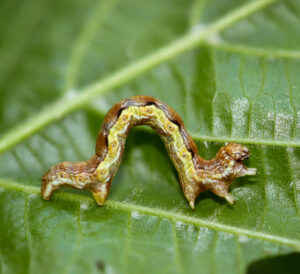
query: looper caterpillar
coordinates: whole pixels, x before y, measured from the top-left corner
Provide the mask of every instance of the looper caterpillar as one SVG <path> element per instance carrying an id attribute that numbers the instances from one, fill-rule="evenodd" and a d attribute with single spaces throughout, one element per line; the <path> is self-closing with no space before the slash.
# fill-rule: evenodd
<path id="1" fill-rule="evenodd" d="M 221 147 L 215 158 L 211 160 L 206 160 L 200 157 L 195 143 L 185 128 L 182 119 L 173 109 L 164 103 L 152 97 L 146 96 L 134 96 L 115 104 L 106 115 L 98 135 L 96 145 L 96 154 L 87 161 L 74 163 L 68 162 L 63 162 L 51 167 L 47 173 L 43 176 L 41 190 L 44 200 L 50 200 L 53 191 L 61 187 L 72 187 L 78 189 L 85 189 L 91 191 L 98 205 L 103 205 L 108 195 L 112 180 L 116 173 L 121 162 L 127 136 L 131 128 L 136 125 L 149 125 L 160 135 L 166 147 L 170 157 L 178 173 L 183 192 L 191 207 L 194 208 L 195 200 L 201 192 L 208 190 L 225 199 L 232 205 L 234 201 L 229 191 L 230 185 L 235 178 L 247 175 L 256 175 L 256 168 L 246 168 L 241 161 L 249 157 L 248 149 L 240 144 L 231 143 Z"/>

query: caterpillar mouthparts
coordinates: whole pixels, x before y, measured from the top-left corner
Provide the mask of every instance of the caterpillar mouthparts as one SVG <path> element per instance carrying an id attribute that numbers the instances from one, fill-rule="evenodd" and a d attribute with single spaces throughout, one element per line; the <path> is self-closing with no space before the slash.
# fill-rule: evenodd
<path id="1" fill-rule="evenodd" d="M 256 175 L 256 168 L 247 168 L 241 161 L 249 157 L 249 150 L 242 144 L 230 143 L 221 148 L 214 159 L 208 160 L 201 158 L 198 154 L 197 146 L 185 128 L 182 119 L 171 107 L 155 98 L 147 96 L 133 96 L 116 104 L 107 112 L 97 137 L 96 146 L 96 154 L 87 161 L 74 163 L 68 162 L 63 162 L 51 167 L 42 178 L 41 192 L 43 199 L 50 200 L 53 191 L 62 187 L 72 187 L 76 189 L 83 189 L 91 191 L 98 205 L 103 205 L 108 195 L 112 180 L 115 175 L 122 160 L 126 139 L 131 128 L 136 125 L 147 125 L 153 128 L 161 137 L 172 161 L 179 175 L 181 187 L 190 207 L 194 209 L 196 199 L 201 192 L 209 190 L 233 204 L 234 200 L 229 191 L 230 185 L 235 178 L 250 175 Z"/>

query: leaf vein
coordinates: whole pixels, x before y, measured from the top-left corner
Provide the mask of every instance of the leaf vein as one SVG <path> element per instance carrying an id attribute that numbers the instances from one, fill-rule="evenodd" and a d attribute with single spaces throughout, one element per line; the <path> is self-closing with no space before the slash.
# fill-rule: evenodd
<path id="1" fill-rule="evenodd" d="M 100 1 L 98 6 L 90 17 L 87 21 L 84 27 L 82 32 L 79 36 L 72 50 L 70 65 L 66 77 L 64 91 L 67 91 L 72 88 L 73 85 L 75 85 L 75 80 L 77 76 L 81 63 L 88 49 L 89 44 L 96 32 L 101 26 L 106 17 L 108 16 L 118 0 L 107 0 L 103 1 Z"/>
<path id="2" fill-rule="evenodd" d="M 289 70 L 287 64 L 285 64 L 286 75 L 289 89 L 289 99 L 290 105 L 292 109 L 294 118 L 293 119 L 293 124 L 291 140 L 292 138 L 293 140 L 296 134 L 296 132 L 297 126 L 296 128 L 297 120 L 297 112 L 293 101 L 292 90 L 292 86 L 290 76 Z"/>
<path id="3" fill-rule="evenodd" d="M 237 271 L 235 272 L 239 273 L 243 273 L 244 264 L 241 248 L 239 238 L 236 234 L 235 236 L 235 240 L 236 246 L 235 244 L 236 250 L 236 256 L 237 254 L 236 261 Z"/>
<path id="4" fill-rule="evenodd" d="M 24 223 L 26 239 L 28 244 L 28 257 L 29 255 L 28 262 L 28 273 L 33 273 L 32 269 L 33 251 L 32 241 L 30 229 L 29 222 L 29 196 L 31 194 L 26 195 L 24 207 Z"/>
<path id="5" fill-rule="evenodd" d="M 298 217 L 300 217 L 298 204 L 297 193 L 296 183 L 295 179 L 293 175 L 293 172 L 291 160 L 291 155 L 289 155 L 293 152 L 289 149 L 286 149 L 287 157 L 287 162 L 292 183 L 293 187 L 294 197 L 296 213 Z"/>
<path id="6" fill-rule="evenodd" d="M 205 41 L 205 39 L 211 35 L 219 32 L 229 27 L 235 23 L 274 3 L 279 0 L 260 0 L 244 4 L 209 26 L 204 31 L 196 32 L 190 32 L 182 37 L 162 48 L 121 69 L 108 77 L 87 86 L 73 96 L 67 93 L 56 102 L 27 121 L 8 132 L 4 135 L 0 141 L 0 153 L 15 145 L 35 133 L 42 128 L 59 119 L 73 111 L 77 110 L 96 97 L 109 91 L 126 83 L 147 71 L 165 62 L 174 57 L 194 48 Z"/>
<path id="7" fill-rule="evenodd" d="M 181 255 L 180 252 L 177 236 L 176 227 L 176 223 L 174 222 L 172 222 L 173 236 L 174 245 L 175 257 L 176 264 L 177 270 L 179 274 L 183 274 L 184 272 L 182 265 Z"/>
<path id="8" fill-rule="evenodd" d="M 130 237 L 132 222 L 132 213 L 131 211 L 128 215 L 127 230 L 126 240 L 125 245 L 124 252 L 123 265 L 123 269 L 125 269 L 125 271 L 128 267 L 128 258 L 130 250 Z"/>
<path id="9" fill-rule="evenodd" d="M 81 219 L 81 212 L 80 203 L 77 212 L 77 223 L 78 235 L 76 240 L 74 244 L 72 255 L 69 261 L 71 262 L 66 266 L 65 271 L 62 272 L 65 274 L 70 273 L 71 271 L 71 269 L 74 264 L 74 262 L 78 254 L 78 250 L 83 236 L 82 234 Z"/>
<path id="10" fill-rule="evenodd" d="M 190 224 L 201 227 L 205 227 L 217 231 L 227 232 L 236 235 L 241 235 L 269 242 L 281 244 L 292 247 L 300 251 L 300 240 L 278 236 L 267 233 L 244 228 L 240 228 L 220 223 L 198 218 L 173 211 L 169 211 L 158 208 L 152 208 L 125 202 L 108 200 L 104 207 L 132 212 L 137 212 L 139 213 L 158 217 L 168 219 L 175 222 L 178 221 L 186 224 Z M 11 181 L 3 179 L 0 179 L 0 185 L 3 189 L 25 193 L 34 194 L 40 194 L 40 189 L 37 187 L 24 185 Z M 73 202 L 79 202 L 83 201 L 92 205 L 94 204 L 93 198 L 82 195 L 64 192 L 59 192 L 54 194 L 53 200 L 65 200 Z"/>
<path id="11" fill-rule="evenodd" d="M 209 47 L 216 50 L 220 50 L 224 51 L 246 55 L 255 56 L 275 58 L 290 59 L 300 59 L 300 52 L 299 50 L 295 50 L 278 48 L 279 49 L 273 48 L 261 48 L 248 46 L 241 44 L 235 44 L 228 42 L 224 41 L 212 42 L 207 39 L 204 43 L 204 46 Z"/>
<path id="12" fill-rule="evenodd" d="M 281 139 L 282 140 L 266 139 L 260 139 L 255 136 L 255 138 L 241 138 L 237 137 L 221 136 L 209 136 L 191 132 L 191 134 L 192 138 L 196 141 L 202 141 L 217 142 L 222 143 L 231 142 L 247 144 L 262 145 L 276 146 L 291 147 L 300 147 L 300 141 L 289 140 L 285 140 Z M 96 108 L 94 105 L 90 105 L 86 107 L 87 110 L 93 112 L 94 114 L 104 117 L 105 113 Z M 146 127 L 142 127 L 144 128 L 135 128 L 134 130 L 151 132 L 153 133 L 151 130 Z M 212 101 L 212 109 L 214 108 L 213 99 Z M 214 116 L 214 111 L 212 111 L 212 119 Z"/>

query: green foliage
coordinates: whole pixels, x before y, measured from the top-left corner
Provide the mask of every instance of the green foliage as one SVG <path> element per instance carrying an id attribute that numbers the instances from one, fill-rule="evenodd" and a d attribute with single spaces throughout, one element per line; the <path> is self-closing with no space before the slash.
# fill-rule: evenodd
<path id="1" fill-rule="evenodd" d="M 134 0 L 119 1 L 43 0 L 16 1 L 2 0 L 0 4 L 0 152 L 0 273 L 245 273 L 249 264 L 259 259 L 300 250 L 300 224 L 299 220 L 300 188 L 300 82 L 299 78 L 300 10 L 297 0 L 289 1 L 185 0 L 144 1 Z M 259 168 L 258 176 L 241 178 L 232 185 L 232 192 L 236 202 L 234 207 L 210 193 L 202 193 L 197 201 L 195 211 L 190 209 L 180 189 L 176 173 L 158 136 L 144 127 L 133 130 L 128 139 L 123 163 L 112 185 L 109 199 L 104 207 L 97 207 L 89 193 L 70 190 L 58 190 L 50 203 L 41 199 L 39 189 L 41 176 L 51 165 L 64 160 L 75 161 L 88 159 L 94 153 L 95 137 L 105 113 L 112 104 L 125 97 L 138 94 L 151 95 L 163 100 L 178 111 L 196 142 L 203 157 L 211 158 L 225 141 L 246 143 L 252 154 L 246 165 Z"/>

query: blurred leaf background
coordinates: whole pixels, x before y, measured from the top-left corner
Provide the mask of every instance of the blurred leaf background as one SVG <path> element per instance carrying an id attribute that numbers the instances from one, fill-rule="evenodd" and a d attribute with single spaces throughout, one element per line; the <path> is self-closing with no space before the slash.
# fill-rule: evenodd
<path id="1" fill-rule="evenodd" d="M 296 271 L 298 254 L 287 255 L 300 249 L 299 205 L 300 201 L 300 61 L 300 6 L 298 0 L 279 1 L 271 0 L 246 1 L 238 0 L 163 0 L 159 1 L 117 0 L 34 0 L 24 1 L 0 0 L 0 266 L 0 273 L 245 273 L 258 263 L 265 273 L 283 272 L 279 265 L 289 265 Z M 183 118 L 203 157 L 212 158 L 224 142 L 246 143 L 252 154 L 246 165 L 259 168 L 258 176 L 238 179 L 231 187 L 236 202 L 233 207 L 210 193 L 201 194 L 192 212 L 180 191 L 177 175 L 158 136 L 144 127 L 133 130 L 128 139 L 124 160 L 115 179 L 106 205 L 101 208 L 96 206 L 89 193 L 69 190 L 58 190 L 50 203 L 40 199 L 40 176 L 52 165 L 64 160 L 75 161 L 88 159 L 94 152 L 95 138 L 105 114 L 112 104 L 126 97 L 139 94 L 155 96 L 172 106 Z M 259 264 L 265 258 L 270 261 Z"/>

